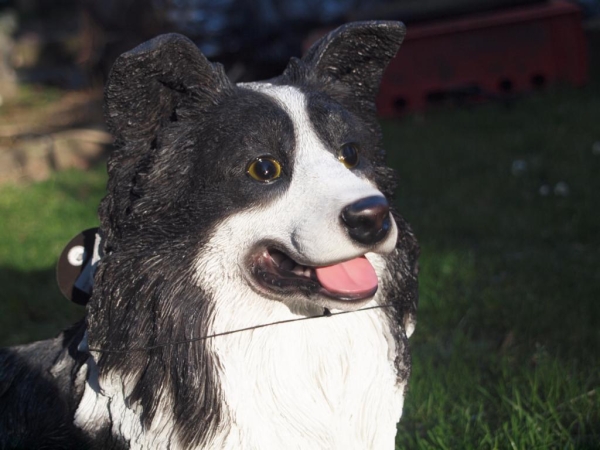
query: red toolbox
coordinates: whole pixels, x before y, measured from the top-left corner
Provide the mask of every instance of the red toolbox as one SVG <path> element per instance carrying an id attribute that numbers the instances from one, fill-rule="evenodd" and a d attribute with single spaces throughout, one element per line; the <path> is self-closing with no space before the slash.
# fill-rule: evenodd
<path id="1" fill-rule="evenodd" d="M 587 48 L 578 7 L 566 1 L 555 0 L 549 2 L 444 20 L 408 26 L 407 35 L 401 49 L 384 74 L 377 102 L 380 115 L 386 117 L 396 116 L 406 112 L 423 110 L 430 105 L 446 101 L 476 101 L 488 98 L 501 98 L 510 94 L 527 91 L 559 82 L 566 82 L 579 87 L 587 81 Z"/>

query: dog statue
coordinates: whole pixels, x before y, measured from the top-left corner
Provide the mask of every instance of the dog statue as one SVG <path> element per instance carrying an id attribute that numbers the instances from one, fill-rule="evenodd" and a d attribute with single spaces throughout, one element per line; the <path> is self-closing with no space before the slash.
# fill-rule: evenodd
<path id="1" fill-rule="evenodd" d="M 393 449 L 410 370 L 407 339 L 414 330 L 417 301 L 417 243 L 409 227 L 389 203 L 395 187 L 395 173 L 385 165 L 374 101 L 383 71 L 397 52 L 406 31 L 402 23 L 373 21 L 347 24 L 323 37 L 300 59 L 293 58 L 281 76 L 264 82 L 231 84 L 220 65 L 210 63 L 189 39 L 175 34 L 160 36 L 122 55 L 115 63 L 105 90 L 107 123 L 115 138 L 115 150 L 108 161 L 108 192 L 99 209 L 101 224 L 96 243 L 103 253 L 93 277 L 93 289 L 85 320 L 51 340 L 5 349 L 0 354 L 0 449 Z"/>

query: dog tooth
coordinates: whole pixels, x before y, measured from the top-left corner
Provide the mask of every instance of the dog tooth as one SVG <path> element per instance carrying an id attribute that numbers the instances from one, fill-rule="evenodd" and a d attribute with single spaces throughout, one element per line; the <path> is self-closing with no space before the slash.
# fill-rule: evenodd
<path id="1" fill-rule="evenodd" d="M 304 272 L 304 276 L 308 278 L 310 278 L 311 274 L 311 270 L 312 271 L 310 267 L 305 267 Z"/>
<path id="2" fill-rule="evenodd" d="M 304 275 L 304 271 L 303 266 L 299 265 L 297 265 L 293 268 L 292 272 L 297 275 L 299 276 L 303 276 Z"/>

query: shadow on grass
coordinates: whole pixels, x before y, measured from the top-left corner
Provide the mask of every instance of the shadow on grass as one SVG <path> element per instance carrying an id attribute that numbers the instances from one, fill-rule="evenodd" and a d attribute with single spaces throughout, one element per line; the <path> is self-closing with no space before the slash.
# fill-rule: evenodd
<path id="1" fill-rule="evenodd" d="M 62 250 L 72 237 L 85 229 L 97 226 L 98 222 L 96 210 L 105 191 L 106 177 L 104 166 L 86 172 L 72 170 L 54 174 L 49 180 L 25 186 L 0 186 L 0 286 L 0 345 L 9 345 L 47 338 L 51 337 L 83 316 L 84 308 L 75 305 L 61 296 L 55 278 L 55 265 Z"/>
<path id="2" fill-rule="evenodd" d="M 64 298 L 58 289 L 55 278 L 55 268 L 31 271 L 23 271 L 5 267 L 0 267 L 0 286 L 2 286 L 2 300 L 0 304 L 0 346 L 6 346 L 20 344 L 53 337 L 83 317 L 86 310 Z"/>
<path id="3" fill-rule="evenodd" d="M 422 246 L 418 324 L 411 342 L 413 373 L 397 441 L 398 449 L 565 448 L 576 450 L 597 449 L 600 440 L 600 359 L 598 352 L 600 345 L 598 302 L 600 290 L 593 280 L 597 265 L 585 261 L 598 256 L 556 248 L 521 248 L 516 257 L 514 248 L 457 240 L 435 244 L 436 238 L 422 228 Z"/>

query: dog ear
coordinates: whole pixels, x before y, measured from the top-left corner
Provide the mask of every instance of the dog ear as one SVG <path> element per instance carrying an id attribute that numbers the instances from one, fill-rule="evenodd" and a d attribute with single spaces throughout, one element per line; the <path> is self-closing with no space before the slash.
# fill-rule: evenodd
<path id="1" fill-rule="evenodd" d="M 142 144 L 153 140 L 159 127 L 166 122 L 180 119 L 189 107 L 200 108 L 204 105 L 214 104 L 221 93 L 231 85 L 220 65 L 210 63 L 191 40 L 179 34 L 165 34 L 157 37 L 120 56 L 114 63 L 105 88 L 105 111 L 108 128 L 115 137 L 118 145 L 126 142 Z"/>
<path id="2" fill-rule="evenodd" d="M 177 34 L 167 34 L 155 38 L 120 56 L 114 64 L 105 88 L 105 114 L 108 127 L 115 138 L 115 147 L 108 160 L 108 193 L 100 205 L 99 212 L 103 232 L 106 237 L 104 250 L 108 253 L 117 248 L 121 238 L 135 239 L 138 222 L 137 211 L 148 211 L 152 202 L 160 197 L 156 192 L 162 187 L 156 185 L 152 194 L 147 195 L 150 182 L 154 179 L 149 175 L 159 152 L 153 151 L 158 142 L 160 130 L 175 122 L 194 120 L 210 107 L 219 102 L 232 86 L 220 65 L 210 63 L 201 53 L 194 43 L 185 37 Z M 173 174 L 168 175 L 163 171 L 161 181 L 173 189 L 176 185 Z M 138 209 L 132 206 L 138 201 Z"/>
<path id="3" fill-rule="evenodd" d="M 319 40 L 312 46 L 301 60 L 309 78 L 315 77 L 322 82 L 338 82 L 344 84 L 353 92 L 364 100 L 370 102 L 374 102 L 384 70 L 397 52 L 406 34 L 406 28 L 401 22 L 393 21 L 368 21 L 350 23 L 336 29 Z M 288 69 L 293 71 L 297 61 L 292 61 Z"/>

